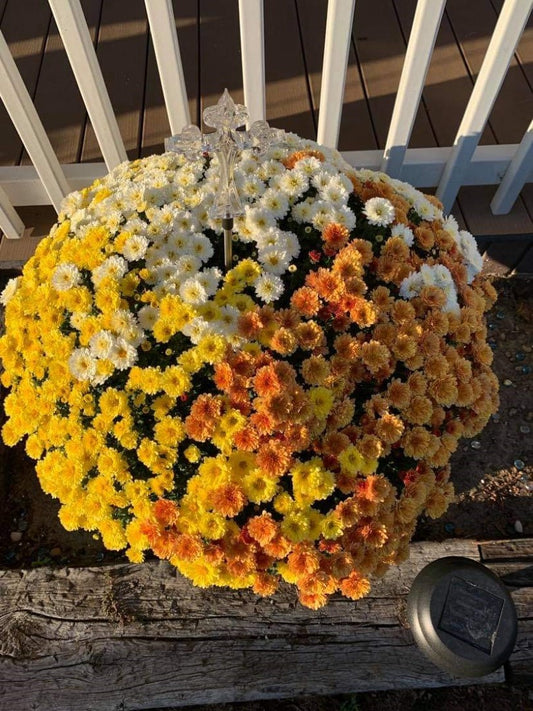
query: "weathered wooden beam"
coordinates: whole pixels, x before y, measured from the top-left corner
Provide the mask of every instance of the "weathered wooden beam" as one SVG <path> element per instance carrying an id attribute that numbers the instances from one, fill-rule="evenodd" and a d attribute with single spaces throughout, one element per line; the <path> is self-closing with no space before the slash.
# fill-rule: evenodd
<path id="1" fill-rule="evenodd" d="M 474 541 L 455 540 L 442 543 L 414 543 L 409 561 L 389 571 L 383 579 L 375 583 L 370 596 L 356 603 L 335 596 L 327 607 L 316 612 L 300 607 L 292 590 L 285 587 L 271 599 L 261 599 L 246 591 L 197 589 L 177 574 L 172 566 L 163 562 L 88 568 L 48 568 L 0 571 L 0 708 L 19 709 L 95 710 L 160 708 L 190 704 L 388 689 L 431 687 L 472 683 L 472 679 L 455 679 L 430 663 L 415 645 L 405 618 L 405 599 L 414 577 L 428 562 L 447 555 L 467 556 L 479 561 L 481 547 Z M 512 660 L 514 675 L 523 680 L 531 664 L 532 606 L 531 587 L 515 587 L 512 591 L 521 621 L 519 639 Z M 505 680 L 502 668 L 477 681 L 490 684 Z"/>

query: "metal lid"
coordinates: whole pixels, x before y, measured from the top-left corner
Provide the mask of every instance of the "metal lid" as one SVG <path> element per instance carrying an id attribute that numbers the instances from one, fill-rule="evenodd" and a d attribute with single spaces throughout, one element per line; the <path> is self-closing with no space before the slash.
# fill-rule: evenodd
<path id="1" fill-rule="evenodd" d="M 468 558 L 451 556 L 439 559 L 424 567 L 414 580 L 407 602 L 408 617 L 415 641 L 424 653 L 440 668 L 458 677 L 477 677 L 486 675 L 498 668 L 509 658 L 515 644 L 517 633 L 517 616 L 513 601 L 503 583 L 488 568 Z"/>

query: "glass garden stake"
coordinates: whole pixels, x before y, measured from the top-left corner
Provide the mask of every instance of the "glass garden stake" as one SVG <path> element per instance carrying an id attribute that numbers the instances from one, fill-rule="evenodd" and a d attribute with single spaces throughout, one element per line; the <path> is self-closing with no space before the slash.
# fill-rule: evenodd
<path id="1" fill-rule="evenodd" d="M 165 140 L 165 147 L 167 151 L 181 152 L 191 159 L 197 159 L 200 153 L 215 153 L 219 164 L 219 183 L 214 202 L 210 212 L 211 217 L 221 219 L 224 236 L 224 259 L 225 269 L 229 270 L 232 265 L 232 234 L 235 216 L 243 214 L 244 210 L 238 192 L 234 177 L 235 161 L 243 149 L 250 149 L 259 154 L 265 153 L 269 146 L 281 140 L 283 132 L 277 129 L 271 129 L 266 121 L 255 121 L 248 131 L 243 129 L 248 119 L 248 112 L 245 106 L 234 103 L 226 88 L 216 105 L 206 108 L 203 113 L 204 124 L 216 130 L 208 134 L 204 134 L 194 125 L 186 126 L 181 133 Z"/>

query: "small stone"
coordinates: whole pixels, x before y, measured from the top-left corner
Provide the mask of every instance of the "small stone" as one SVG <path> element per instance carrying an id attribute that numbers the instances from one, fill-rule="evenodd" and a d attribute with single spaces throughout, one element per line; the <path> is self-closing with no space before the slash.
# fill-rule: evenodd
<path id="1" fill-rule="evenodd" d="M 503 333 L 499 334 L 499 336 L 500 340 L 504 341 L 507 340 L 506 334 L 504 333 Z"/>
<path id="2" fill-rule="evenodd" d="M 498 311 L 496 314 L 496 318 L 500 320 L 504 319 L 505 317 L 505 313 L 502 311 Z"/>
<path id="3" fill-rule="evenodd" d="M 511 380 L 510 379 L 506 379 L 503 381 L 503 385 L 507 387 L 511 386 L 513 384 Z"/>
<path id="4" fill-rule="evenodd" d="M 60 556 L 62 552 L 60 547 L 55 547 L 50 550 L 50 555 L 55 558 Z"/>
<path id="5" fill-rule="evenodd" d="M 446 532 L 451 534 L 452 533 L 455 531 L 455 525 L 452 523 L 450 522 L 445 524 L 444 528 Z"/>
<path id="6" fill-rule="evenodd" d="M 521 372 L 524 374 L 528 374 L 532 371 L 531 370 L 530 366 L 526 365 L 524 365 L 523 367 L 522 365 Z"/>
<path id="7" fill-rule="evenodd" d="M 20 531 L 26 531 L 28 527 L 28 523 L 27 520 L 23 519 L 20 519 L 18 523 L 18 527 Z"/>
<path id="8" fill-rule="evenodd" d="M 524 345 L 523 347 L 522 345 L 522 350 L 526 353 L 530 353 L 532 351 L 532 347 L 528 345 Z"/>
<path id="9" fill-rule="evenodd" d="M 498 423 L 500 422 L 501 418 L 501 417 L 499 413 L 495 413 L 492 417 L 493 422 Z"/>
<path id="10" fill-rule="evenodd" d="M 519 534 L 523 534 L 523 526 L 520 520 L 516 520 L 514 523 L 514 527 L 515 531 Z"/>
<path id="11" fill-rule="evenodd" d="M 525 358 L 525 354 L 522 352 L 517 352 L 515 355 L 515 359 L 518 361 L 523 361 Z"/>
<path id="12" fill-rule="evenodd" d="M 518 411 L 517 408 L 514 407 L 509 409 L 509 416 L 514 416 L 516 415 Z"/>
<path id="13" fill-rule="evenodd" d="M 529 411 L 526 416 L 526 420 L 530 422 L 533 421 L 533 411 Z"/>
<path id="14" fill-rule="evenodd" d="M 530 433 L 531 430 L 529 426 L 527 425 L 521 425 L 519 429 L 522 434 L 526 434 Z"/>
<path id="15" fill-rule="evenodd" d="M 104 559 L 104 553 L 101 552 L 97 554 L 96 558 L 98 562 L 102 562 Z"/>
<path id="16" fill-rule="evenodd" d="M 473 449 L 478 450 L 481 448 L 481 442 L 475 440 L 470 443 L 470 447 Z"/>
<path id="17" fill-rule="evenodd" d="M 505 353 L 506 357 L 510 359 L 512 356 L 512 352 L 510 351 L 506 351 Z"/>
<path id="18" fill-rule="evenodd" d="M 524 469 L 525 465 L 524 461 L 520 459 L 516 459 L 515 461 L 514 459 L 514 466 L 520 471 Z"/>
<path id="19" fill-rule="evenodd" d="M 489 330 L 493 330 L 495 328 L 495 324 L 493 323 L 488 323 L 488 328 Z"/>
<path id="20" fill-rule="evenodd" d="M 21 541 L 23 534 L 21 531 L 12 531 L 10 534 L 11 541 L 15 543 L 17 543 Z"/>

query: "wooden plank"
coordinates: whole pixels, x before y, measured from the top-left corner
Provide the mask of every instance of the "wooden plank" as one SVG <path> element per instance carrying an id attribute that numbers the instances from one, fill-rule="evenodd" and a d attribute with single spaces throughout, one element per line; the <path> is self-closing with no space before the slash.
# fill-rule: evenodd
<path id="1" fill-rule="evenodd" d="M 73 163 L 79 160 L 84 127 L 87 117 L 86 110 L 54 19 L 52 18 L 49 32 L 47 37 L 43 60 L 35 95 L 34 103 L 58 158 L 61 163 Z M 82 0 L 82 5 L 93 43 L 95 39 L 100 15 L 102 0 Z M 22 162 L 29 162 L 28 158 Z"/>
<path id="2" fill-rule="evenodd" d="M 509 275 L 513 273 L 528 249 L 528 242 L 523 239 L 515 239 L 512 235 L 503 239 L 494 241 L 489 245 L 484 254 L 484 261 L 486 265 L 487 273 L 500 276 Z"/>
<path id="3" fill-rule="evenodd" d="M 522 685 L 531 688 L 533 685 L 533 647 L 532 643 L 533 635 L 533 619 L 529 619 L 520 621 L 516 645 L 508 663 L 508 682 L 513 685 L 518 686 Z"/>
<path id="4" fill-rule="evenodd" d="M 457 200 L 460 205 L 470 232 L 476 235 L 525 235 L 533 233 L 533 221 L 520 198 L 507 215 L 493 215 L 490 209 L 490 203 L 494 195 L 495 187 L 486 185 L 484 186 L 464 186 L 460 189 Z"/>
<path id="5" fill-rule="evenodd" d="M 129 159 L 138 158 L 141 140 L 141 127 L 148 38 L 148 28 L 145 8 L 142 0 L 130 0 L 126 5 L 120 0 L 107 0 L 103 4 L 97 43 L 97 56 L 102 72 L 103 77 Z M 86 161 L 100 159 L 101 152 L 92 127 L 89 123 L 84 137 L 81 160 Z"/>
<path id="6" fill-rule="evenodd" d="M 33 97 L 37 83 L 48 29 L 51 18 L 51 13 L 47 4 L 39 0 L 27 0 L 24 5 L 24 21 L 21 21 L 21 7 L 19 2 L 9 2 L 5 8 L 0 28 L 4 35 L 29 93 Z M 19 163 L 23 149 L 22 142 L 3 105 L 0 101 L 0 164 L 7 165 L 15 165 Z"/>
<path id="7" fill-rule="evenodd" d="M 477 542 L 453 540 L 438 544 L 412 544 L 411 560 L 392 570 L 375 585 L 371 595 L 357 603 L 335 596 L 327 607 L 315 612 L 298 605 L 295 593 L 286 586 L 271 599 L 259 599 L 250 592 L 223 589 L 205 590 L 194 588 L 165 562 L 92 568 L 44 568 L 21 571 L 0 571 L 0 697 L 4 707 L 18 711 L 22 698 L 26 708 L 68 710 L 72 709 L 149 708 L 315 694 L 342 693 L 367 690 L 418 688 L 468 684 L 471 680 L 453 678 L 430 663 L 415 645 L 404 619 L 405 597 L 416 573 L 434 559 L 447 555 L 465 555 L 478 559 Z M 502 668 L 478 681 L 485 684 L 504 681 Z"/>
<path id="8" fill-rule="evenodd" d="M 3 236 L 0 243 L 0 269 L 20 269 L 34 253 L 41 237 L 24 236 L 17 240 L 9 239 Z"/>
<path id="9" fill-rule="evenodd" d="M 533 538 L 527 538 L 525 539 L 517 539 L 485 542 L 480 544 L 480 555 L 482 562 L 509 560 L 529 560 L 533 564 Z"/>
<path id="10" fill-rule="evenodd" d="M 497 17 L 490 0 L 449 0 L 447 4 L 447 13 L 471 73 L 475 79 L 478 75 L 496 24 Z M 525 77 L 515 57 L 512 57 L 508 71 L 490 114 L 490 124 L 499 143 L 519 143 L 531 119 L 533 112 L 533 95 Z"/>
<path id="11" fill-rule="evenodd" d="M 533 86 L 533 13 L 529 19 L 515 54 L 517 62 L 520 66 L 523 73 L 532 88 Z M 494 10 L 499 14 L 503 5 L 504 0 L 491 0 Z"/>
<path id="12" fill-rule="evenodd" d="M 196 0 L 174 0 L 173 5 L 187 93 L 190 114 L 192 123 L 197 123 L 199 97 L 197 5 Z M 146 76 L 141 156 L 164 152 L 164 139 L 172 135 L 165 105 L 153 47 L 150 41 Z"/>
<path id="13" fill-rule="evenodd" d="M 378 147 L 374 132 L 356 55 L 354 44 L 352 39 L 348 60 L 343 107 L 341 118 L 338 146 L 340 150 L 364 150 Z M 320 102 L 320 95 L 327 5 L 321 0 L 297 0 L 298 17 L 301 33 L 303 51 L 315 120 Z M 358 2 L 355 4 L 355 21 L 357 18 Z M 358 29 L 354 22 L 352 37 Z"/>
<path id="14" fill-rule="evenodd" d="M 379 3 L 374 0 L 357 0 L 353 29 L 356 48 L 369 102 L 373 123 L 377 136 L 379 147 L 384 148 L 389 126 L 406 50 L 406 39 L 403 35 L 392 3 Z M 422 104 L 414 123 L 410 147 L 431 147 L 437 144 L 425 109 Z M 412 21 L 412 15 L 408 24 L 410 29 Z"/>
<path id="15" fill-rule="evenodd" d="M 528 249 L 524 254 L 517 265 L 516 270 L 517 274 L 524 275 L 533 275 L 533 243 L 531 243 Z"/>

